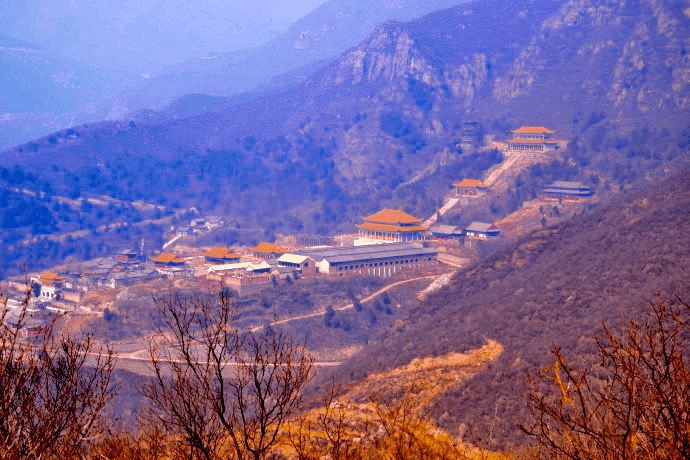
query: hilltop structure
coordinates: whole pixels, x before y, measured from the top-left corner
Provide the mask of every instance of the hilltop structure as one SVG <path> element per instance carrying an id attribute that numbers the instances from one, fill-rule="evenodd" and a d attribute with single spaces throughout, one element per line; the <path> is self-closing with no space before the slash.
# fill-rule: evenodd
<path id="1" fill-rule="evenodd" d="M 367 217 L 363 217 L 364 223 L 358 225 L 360 239 L 365 242 L 400 242 L 420 240 L 424 239 L 423 232 L 427 230 L 426 226 L 422 225 L 422 219 L 414 217 L 401 210 L 396 210 L 386 208 L 378 212 Z"/>
<path id="2" fill-rule="evenodd" d="M 558 141 L 552 138 L 555 131 L 542 126 L 524 126 L 512 131 L 513 134 L 512 139 L 508 140 L 508 152 L 520 152 L 537 153 L 554 150 L 558 147 Z"/>

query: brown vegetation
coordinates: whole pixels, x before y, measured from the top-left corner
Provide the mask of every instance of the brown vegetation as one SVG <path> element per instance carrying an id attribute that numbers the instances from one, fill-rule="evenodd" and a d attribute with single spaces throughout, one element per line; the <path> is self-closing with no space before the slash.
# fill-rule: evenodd
<path id="1" fill-rule="evenodd" d="M 231 458 L 263 460 L 273 447 L 286 421 L 300 405 L 302 392 L 311 375 L 312 361 L 303 348 L 296 344 L 281 332 L 266 328 L 260 333 L 242 334 L 236 326 L 237 310 L 228 290 L 222 289 L 216 294 L 186 298 L 174 293 L 156 299 L 162 320 L 159 330 L 161 340 L 151 344 L 150 353 L 155 379 L 144 386 L 143 392 L 151 404 L 146 420 L 160 426 L 169 437 L 181 440 L 173 447 L 177 458 L 208 459 Z"/>
<path id="2" fill-rule="evenodd" d="M 100 423 L 103 409 L 115 394 L 109 380 L 115 364 L 112 350 L 96 350 L 89 336 L 79 341 L 68 337 L 54 337 L 52 323 L 33 332 L 27 337 L 23 333 L 30 316 L 27 310 L 32 289 L 28 286 L 23 305 L 14 312 L 7 308 L 7 299 L 0 297 L 0 416 L 0 451 L 4 459 L 69 459 L 82 457 L 94 436 L 100 433 L 102 427 Z"/>
<path id="3" fill-rule="evenodd" d="M 560 348 L 553 348 L 554 365 L 531 377 L 529 403 L 533 418 L 533 423 L 522 426 L 523 430 L 539 442 L 542 447 L 543 458 L 562 459 L 616 459 L 635 458 L 658 459 L 677 459 L 690 457 L 690 371 L 687 352 L 690 335 L 690 306 L 678 297 L 676 306 L 660 297 L 651 304 L 651 310 L 642 322 L 632 321 L 624 332 L 617 332 L 608 327 L 597 341 L 599 362 L 589 367 L 578 367 L 566 359 Z"/>

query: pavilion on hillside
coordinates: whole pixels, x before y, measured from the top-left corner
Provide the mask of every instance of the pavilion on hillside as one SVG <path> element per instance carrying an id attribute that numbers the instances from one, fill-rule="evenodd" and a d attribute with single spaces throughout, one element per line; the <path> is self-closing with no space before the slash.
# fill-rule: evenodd
<path id="1" fill-rule="evenodd" d="M 476 197 L 481 196 L 486 194 L 489 188 L 489 185 L 484 183 L 477 179 L 470 179 L 464 178 L 462 181 L 454 183 L 453 186 L 455 187 L 457 196 L 468 197 Z"/>

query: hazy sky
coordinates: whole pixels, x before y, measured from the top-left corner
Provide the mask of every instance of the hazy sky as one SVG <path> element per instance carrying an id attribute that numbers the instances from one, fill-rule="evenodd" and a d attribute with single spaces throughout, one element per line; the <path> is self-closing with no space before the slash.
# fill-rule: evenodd
<path id="1" fill-rule="evenodd" d="M 57 0 L 0 0 L 0 33 L 22 39 L 68 57 L 97 65 L 137 71 L 156 70 L 164 66 L 210 53 L 236 50 L 257 45 L 270 39 L 286 29 L 294 22 L 325 1 L 322 0 Z"/>

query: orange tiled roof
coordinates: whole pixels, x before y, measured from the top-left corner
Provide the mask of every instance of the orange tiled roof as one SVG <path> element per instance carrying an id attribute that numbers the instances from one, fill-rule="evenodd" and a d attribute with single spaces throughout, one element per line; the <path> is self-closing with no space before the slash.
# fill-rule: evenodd
<path id="1" fill-rule="evenodd" d="M 403 226 L 388 224 L 366 222 L 357 226 L 357 227 L 361 229 L 378 231 L 391 232 L 408 232 L 423 231 L 427 230 L 427 227 L 421 225 L 413 226 Z"/>
<path id="2" fill-rule="evenodd" d="M 490 186 L 487 184 L 483 184 L 480 180 L 474 179 L 468 179 L 464 178 L 462 181 L 452 184 L 456 187 L 472 187 L 487 188 Z"/>
<path id="3" fill-rule="evenodd" d="M 558 142 L 557 140 L 549 139 L 542 140 L 540 139 L 512 139 L 508 141 L 508 143 L 513 144 L 557 144 Z"/>
<path id="4" fill-rule="evenodd" d="M 169 253 L 161 253 L 161 254 L 155 257 L 151 258 L 151 260 L 155 262 L 166 263 L 179 263 L 184 262 L 184 259 L 178 258 L 177 254 Z"/>
<path id="5" fill-rule="evenodd" d="M 42 283 L 49 283 L 62 282 L 63 278 L 59 275 L 55 273 L 51 272 L 45 272 L 39 276 L 39 281 Z"/>
<path id="6" fill-rule="evenodd" d="M 511 131 L 514 133 L 525 134 L 551 134 L 555 133 L 555 130 L 551 130 L 542 126 L 522 126 L 516 130 Z"/>
<path id="7" fill-rule="evenodd" d="M 226 248 L 218 247 L 214 247 L 207 251 L 204 255 L 204 257 L 215 258 L 219 259 L 224 258 L 239 258 L 242 254 L 235 253 Z"/>
<path id="8" fill-rule="evenodd" d="M 279 247 L 277 244 L 273 243 L 262 242 L 255 247 L 250 249 L 254 252 L 263 253 L 284 253 L 288 252 L 288 249 Z"/>
<path id="9" fill-rule="evenodd" d="M 411 224 L 420 223 L 422 220 L 408 214 L 401 210 L 395 210 L 386 208 L 378 212 L 363 218 L 365 221 L 369 222 L 387 224 Z"/>

